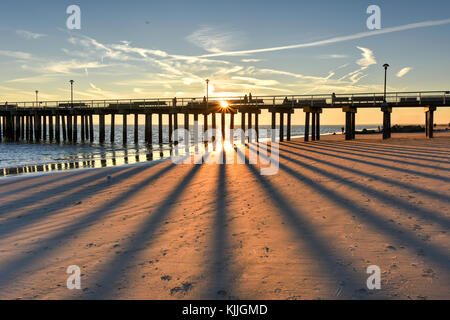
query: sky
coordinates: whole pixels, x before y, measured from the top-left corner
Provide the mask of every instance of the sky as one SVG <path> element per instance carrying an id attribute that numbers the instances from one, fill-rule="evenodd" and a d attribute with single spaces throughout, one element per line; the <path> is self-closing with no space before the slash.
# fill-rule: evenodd
<path id="1" fill-rule="evenodd" d="M 70 99 L 69 79 L 75 80 L 75 99 L 100 99 L 174 97 L 200 97 L 205 95 L 205 79 L 210 79 L 209 96 L 264 95 L 283 95 L 377 92 L 383 92 L 384 71 L 382 65 L 389 62 L 388 91 L 450 90 L 450 40 L 450 4 L 449 0 L 435 1 L 396 0 L 392 1 L 233 1 L 128 1 L 2 0 L 0 4 L 0 101 L 34 101 L 36 89 L 40 100 Z M 393 123 L 410 123 L 423 122 L 423 110 L 396 110 L 393 115 Z M 81 10 L 81 30 L 69 30 L 65 24 L 70 15 L 65 12 L 69 5 L 78 5 Z M 370 5 L 377 5 L 381 10 L 381 30 L 369 30 L 366 23 L 370 15 L 366 11 Z M 380 111 L 373 110 L 360 112 L 357 121 L 361 123 L 379 123 Z M 337 124 L 343 121 L 342 111 L 335 110 L 323 118 L 323 124 Z M 443 123 L 450 122 L 450 112 L 438 110 L 438 118 Z"/>

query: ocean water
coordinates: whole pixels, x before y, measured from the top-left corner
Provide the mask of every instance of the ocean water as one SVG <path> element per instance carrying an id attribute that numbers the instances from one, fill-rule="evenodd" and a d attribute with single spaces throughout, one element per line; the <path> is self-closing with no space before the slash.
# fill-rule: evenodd
<path id="1" fill-rule="evenodd" d="M 19 174 L 31 172 L 43 172 L 73 168 L 102 167 L 157 160 L 170 157 L 172 148 L 168 138 L 168 126 L 163 125 L 163 144 L 158 146 L 158 126 L 153 126 L 153 147 L 147 146 L 144 140 L 145 126 L 139 126 L 139 140 L 137 144 L 134 143 L 134 125 L 129 125 L 127 129 L 127 145 L 122 145 L 122 126 L 118 124 L 115 128 L 115 143 L 110 143 L 110 126 L 105 127 L 105 144 L 98 144 L 99 130 L 98 126 L 94 126 L 94 142 L 81 142 L 79 138 L 77 144 L 63 143 L 58 144 L 42 141 L 38 143 L 12 142 L 0 142 L 0 176 Z M 321 134 L 340 134 L 342 126 L 323 126 L 321 128 Z M 291 131 L 291 137 L 301 137 L 304 133 L 304 126 L 293 125 Z M 378 126 L 356 126 L 357 130 L 374 128 Z M 271 126 L 260 125 L 261 132 Z M 239 125 L 234 127 L 238 129 Z"/>

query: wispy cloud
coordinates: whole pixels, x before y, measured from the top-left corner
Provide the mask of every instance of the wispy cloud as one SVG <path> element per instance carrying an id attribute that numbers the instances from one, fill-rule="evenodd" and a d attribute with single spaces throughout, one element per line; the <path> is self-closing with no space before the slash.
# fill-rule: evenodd
<path id="1" fill-rule="evenodd" d="M 209 52 L 219 53 L 225 50 L 229 50 L 232 44 L 236 44 L 236 35 L 232 32 L 224 32 L 208 26 L 203 26 L 186 37 L 186 39 L 193 44 L 200 47 Z"/>
<path id="2" fill-rule="evenodd" d="M 30 54 L 25 52 L 18 51 L 0 50 L 0 56 L 4 56 L 8 57 L 15 58 L 22 60 L 29 60 L 33 58 L 34 57 Z"/>
<path id="3" fill-rule="evenodd" d="M 246 63 L 254 63 L 262 61 L 262 59 L 248 58 L 250 59 L 242 59 L 241 62 Z"/>
<path id="4" fill-rule="evenodd" d="M 410 67 L 406 67 L 402 69 L 395 75 L 399 78 L 402 78 L 404 76 L 413 69 Z"/>
<path id="5" fill-rule="evenodd" d="M 248 50 L 232 51 L 225 51 L 203 55 L 201 57 L 231 56 L 236 55 L 245 55 L 257 53 L 270 52 L 284 50 L 321 46 L 341 42 L 376 36 L 379 35 L 421 28 L 450 24 L 450 19 L 446 19 L 444 20 L 439 20 L 427 21 L 382 29 L 373 31 L 363 32 L 345 36 L 335 37 L 324 40 L 306 43 L 266 48 Z"/>
<path id="6" fill-rule="evenodd" d="M 16 33 L 22 37 L 26 39 L 33 40 L 45 37 L 48 35 L 44 34 L 34 33 L 29 31 L 23 30 L 16 30 Z"/>
<path id="7" fill-rule="evenodd" d="M 322 54 L 324 55 L 319 55 L 318 58 L 321 59 L 339 59 L 348 58 L 348 55 L 342 54 Z"/>

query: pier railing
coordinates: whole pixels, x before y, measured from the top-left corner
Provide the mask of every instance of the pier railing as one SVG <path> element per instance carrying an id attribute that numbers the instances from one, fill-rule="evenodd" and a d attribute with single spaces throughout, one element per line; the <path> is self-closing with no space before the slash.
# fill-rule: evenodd
<path id="1" fill-rule="evenodd" d="M 322 94 L 300 95 L 245 96 L 211 97 L 207 100 L 209 104 L 218 104 L 225 100 L 230 106 L 237 105 L 242 106 L 242 105 L 258 107 L 286 106 L 299 107 L 306 106 L 329 107 L 327 108 L 339 107 L 343 105 L 356 105 L 362 107 L 366 107 L 382 105 L 385 102 L 392 105 L 396 105 L 400 106 L 405 105 L 427 105 L 431 104 L 442 105 L 450 104 L 450 91 L 419 91 L 415 92 L 390 92 L 386 93 L 386 102 L 383 93 Z M 181 107 L 186 107 L 205 104 L 205 97 L 195 97 L 193 98 L 160 98 L 138 99 L 116 99 L 94 100 L 73 100 L 37 101 L 11 102 L 0 102 L 0 108 L 3 106 L 12 106 L 21 108 L 105 108 L 132 109 L 138 107 L 142 108 Z"/>

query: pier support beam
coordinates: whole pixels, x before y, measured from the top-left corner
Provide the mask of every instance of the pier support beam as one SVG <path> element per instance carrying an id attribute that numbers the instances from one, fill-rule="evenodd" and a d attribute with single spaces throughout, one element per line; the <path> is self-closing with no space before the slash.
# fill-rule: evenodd
<path id="1" fill-rule="evenodd" d="M 89 128 L 90 132 L 89 136 L 90 138 L 90 142 L 94 142 L 94 131 L 93 118 L 93 114 L 90 114 L 89 117 Z"/>
<path id="2" fill-rule="evenodd" d="M 42 117 L 43 122 L 42 127 L 42 137 L 43 141 L 46 141 L 47 139 L 47 116 L 44 114 Z"/>
<path id="3" fill-rule="evenodd" d="M 73 116 L 69 115 L 67 117 L 67 137 L 69 142 L 72 142 L 72 138 L 73 134 L 72 129 L 72 117 Z"/>
<path id="4" fill-rule="evenodd" d="M 242 133 L 241 138 L 241 142 L 244 146 L 245 142 L 245 133 L 246 129 L 245 124 L 245 112 L 241 112 L 241 127 Z"/>
<path id="5" fill-rule="evenodd" d="M 127 113 L 123 114 L 123 118 L 122 131 L 123 135 L 122 136 L 122 141 L 123 145 L 126 145 L 127 143 Z"/>
<path id="6" fill-rule="evenodd" d="M 158 113 L 158 141 L 159 145 L 162 145 L 163 143 L 163 134 L 162 117 L 162 113 Z"/>
<path id="7" fill-rule="evenodd" d="M 88 140 L 89 140 L 90 135 L 88 134 L 90 133 L 88 119 L 89 121 L 89 115 L 85 115 L 84 117 L 85 127 L 85 139 Z"/>
<path id="8" fill-rule="evenodd" d="M 57 114 L 55 116 L 55 141 L 58 143 L 60 143 L 61 136 L 60 131 L 60 116 L 61 115 Z"/>
<path id="9" fill-rule="evenodd" d="M 21 116 L 17 115 L 15 117 L 15 130 L 16 134 L 15 135 L 15 140 L 18 141 L 20 140 L 20 117 Z"/>
<path id="10" fill-rule="evenodd" d="M 436 111 L 436 107 L 426 107 L 425 110 L 425 129 L 426 137 L 431 139 L 434 135 L 434 112 Z"/>
<path id="11" fill-rule="evenodd" d="M 71 142 L 76 143 L 77 143 L 78 133 L 78 115 L 76 114 L 74 114 L 73 119 L 73 141 Z"/>
<path id="12" fill-rule="evenodd" d="M 276 113 L 274 112 L 272 112 L 271 117 L 271 137 L 272 141 L 275 141 L 276 136 L 275 138 L 276 121 Z"/>
<path id="13" fill-rule="evenodd" d="M 173 132 L 173 114 L 171 113 L 168 114 L 168 118 L 169 124 L 168 123 L 169 128 L 168 126 L 169 143 L 172 144 L 173 140 L 172 138 Z"/>
<path id="14" fill-rule="evenodd" d="M 250 112 L 246 115 L 248 115 L 248 142 L 251 143 L 253 142 L 252 127 L 252 113 Z"/>
<path id="15" fill-rule="evenodd" d="M 291 141 L 291 113 L 289 113 L 291 112 L 287 113 L 287 141 Z"/>
<path id="16" fill-rule="evenodd" d="M 311 141 L 321 140 L 320 139 L 320 115 L 322 112 L 322 108 L 314 107 L 304 107 L 303 110 L 305 113 L 305 128 L 304 141 L 307 142 L 309 141 L 310 127 L 311 129 Z M 293 109 L 292 112 L 293 114 Z"/>
<path id="17" fill-rule="evenodd" d="M 82 142 L 85 142 L 85 126 L 84 115 L 81 115 L 80 118 L 81 124 L 81 128 L 80 137 Z"/>
<path id="18" fill-rule="evenodd" d="M 284 112 L 280 112 L 280 142 L 283 142 L 284 140 Z"/>
<path id="19" fill-rule="evenodd" d="M 349 106 L 345 106 L 344 108 L 343 106 L 343 112 L 345 112 L 345 140 L 354 140 L 355 138 L 355 130 L 356 126 L 355 124 L 357 109 L 353 107 Z"/>
<path id="20" fill-rule="evenodd" d="M 111 114 L 110 125 L 110 141 L 113 145 L 115 141 L 115 114 L 113 113 Z"/>
<path id="21" fill-rule="evenodd" d="M 383 139 L 387 139 L 391 138 L 391 118 L 392 108 L 390 107 L 384 106 L 380 109 L 383 113 Z"/>
<path id="22" fill-rule="evenodd" d="M 234 113 L 230 113 L 230 139 L 229 137 L 231 145 L 235 144 L 234 143 Z"/>
<path id="23" fill-rule="evenodd" d="M 226 130 L 225 125 L 226 127 L 225 122 L 225 117 L 226 113 L 224 112 L 222 112 L 221 115 L 221 125 L 222 141 L 222 146 L 224 146 L 224 143 L 226 139 L 225 132 Z"/>
<path id="24" fill-rule="evenodd" d="M 54 129 L 53 118 L 53 114 L 50 114 L 49 117 L 49 139 L 51 143 L 54 139 Z"/>
<path id="25" fill-rule="evenodd" d="M 150 145 L 152 144 L 152 114 L 150 113 L 146 113 L 145 116 L 145 142 Z"/>
<path id="26" fill-rule="evenodd" d="M 99 143 L 102 144 L 105 142 L 105 116 L 104 114 L 100 114 L 99 117 Z"/>
<path id="27" fill-rule="evenodd" d="M 140 115 L 136 114 L 138 113 L 134 114 L 134 143 L 137 144 L 138 144 L 139 134 L 138 136 L 139 123 L 138 125 L 139 120 L 138 116 Z"/>
<path id="28" fill-rule="evenodd" d="M 67 137 L 66 124 L 66 117 L 63 115 L 61 115 L 62 127 L 63 140 L 64 142 L 67 141 Z"/>

